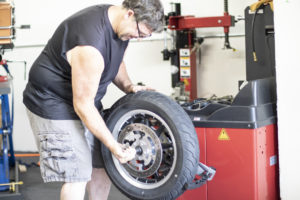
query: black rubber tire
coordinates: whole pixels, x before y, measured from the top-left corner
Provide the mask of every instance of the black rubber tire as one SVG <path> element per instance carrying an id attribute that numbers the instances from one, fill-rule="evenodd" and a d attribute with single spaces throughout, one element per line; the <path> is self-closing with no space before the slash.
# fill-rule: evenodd
<path id="1" fill-rule="evenodd" d="M 199 160 L 199 148 L 198 139 L 192 122 L 184 110 L 174 101 L 165 95 L 155 92 L 144 91 L 133 94 L 126 95 L 117 101 L 110 109 L 106 122 L 109 129 L 113 132 L 115 125 L 122 116 L 131 111 L 138 110 L 145 110 L 153 112 L 164 120 L 169 127 L 175 140 L 174 142 L 177 149 L 176 162 L 174 165 L 174 169 L 167 181 L 158 187 L 149 189 L 140 187 L 133 185 L 122 177 L 117 169 L 110 152 L 103 144 L 102 147 L 102 152 L 105 168 L 108 175 L 117 188 L 128 197 L 132 199 L 159 200 L 170 200 L 175 199 L 184 192 L 185 184 L 192 181 L 195 177 Z"/>

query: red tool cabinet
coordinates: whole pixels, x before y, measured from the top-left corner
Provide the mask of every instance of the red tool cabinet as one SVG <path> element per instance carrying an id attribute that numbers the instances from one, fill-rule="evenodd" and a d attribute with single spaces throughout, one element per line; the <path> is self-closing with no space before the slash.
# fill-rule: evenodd
<path id="1" fill-rule="evenodd" d="M 276 97 L 275 82 L 274 78 L 268 79 L 262 79 L 249 82 L 238 94 L 231 105 L 210 102 L 197 107 L 194 103 L 191 109 L 185 108 L 195 125 L 200 147 L 200 161 L 205 164 L 216 168 L 216 173 L 213 180 L 199 188 L 187 191 L 177 200 L 275 200 L 279 199 L 279 188 L 277 138 L 276 115 Z"/>

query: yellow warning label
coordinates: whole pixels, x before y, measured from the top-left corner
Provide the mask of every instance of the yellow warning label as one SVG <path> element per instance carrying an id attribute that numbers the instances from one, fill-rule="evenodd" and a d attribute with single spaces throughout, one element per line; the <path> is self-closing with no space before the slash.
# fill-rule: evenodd
<path id="1" fill-rule="evenodd" d="M 222 129 L 219 136 L 218 135 L 218 140 L 230 140 L 230 138 L 227 133 L 225 129 L 223 127 Z"/>
<path id="2" fill-rule="evenodd" d="M 186 79 L 183 80 L 185 86 L 188 86 L 189 85 L 189 81 Z"/>

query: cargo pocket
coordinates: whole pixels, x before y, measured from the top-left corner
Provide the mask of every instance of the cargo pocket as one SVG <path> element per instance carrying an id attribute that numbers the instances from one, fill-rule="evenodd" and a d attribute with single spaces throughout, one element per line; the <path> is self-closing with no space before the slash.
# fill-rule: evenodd
<path id="1" fill-rule="evenodd" d="M 47 133 L 43 134 L 39 134 L 40 142 L 41 164 L 41 172 L 43 177 L 50 180 L 55 181 L 63 181 L 67 179 L 71 179 L 75 177 L 78 171 L 77 160 L 76 155 L 72 146 L 72 142 L 69 133 Z"/>

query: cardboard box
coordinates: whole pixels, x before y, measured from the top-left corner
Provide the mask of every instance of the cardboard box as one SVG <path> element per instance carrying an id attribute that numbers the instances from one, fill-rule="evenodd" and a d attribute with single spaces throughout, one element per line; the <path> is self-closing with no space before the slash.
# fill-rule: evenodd
<path id="1" fill-rule="evenodd" d="M 11 3 L 5 2 L 0 2 L 0 45 L 3 44 L 8 44 L 12 43 L 12 33 L 13 35 L 12 26 L 12 7 Z"/>

